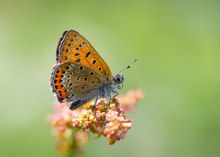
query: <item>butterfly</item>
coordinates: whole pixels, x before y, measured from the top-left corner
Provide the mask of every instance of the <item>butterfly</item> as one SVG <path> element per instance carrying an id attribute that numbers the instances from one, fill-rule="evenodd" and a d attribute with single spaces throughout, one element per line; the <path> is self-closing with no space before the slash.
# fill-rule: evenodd
<path id="1" fill-rule="evenodd" d="M 111 71 L 109 67 L 106 63 L 98 53 L 89 42 L 89 41 L 76 31 L 74 30 L 66 30 L 63 34 L 59 41 L 56 52 L 56 64 L 52 70 L 50 83 L 52 90 L 55 94 L 57 98 L 60 103 L 67 102 L 71 102 L 70 110 L 73 110 L 79 107 L 93 99 L 96 98 L 95 102 L 100 98 L 105 98 L 111 101 L 112 95 L 114 97 L 118 95 L 117 89 L 121 89 L 125 78 L 121 75 L 118 74 L 125 69 L 130 68 L 130 64 L 120 70 L 117 74 L 113 76 Z M 131 63 L 135 62 L 138 59 L 134 59 Z"/>

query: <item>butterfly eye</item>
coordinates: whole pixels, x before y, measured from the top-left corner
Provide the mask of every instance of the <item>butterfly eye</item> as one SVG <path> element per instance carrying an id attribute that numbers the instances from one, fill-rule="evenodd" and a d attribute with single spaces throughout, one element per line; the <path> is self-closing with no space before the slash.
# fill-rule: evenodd
<path id="1" fill-rule="evenodd" d="M 119 82 L 122 80 L 120 78 L 116 78 L 116 81 Z"/>
<path id="2" fill-rule="evenodd" d="M 114 77 L 114 81 L 119 84 L 120 82 L 121 84 L 124 80 L 123 76 L 117 75 Z"/>

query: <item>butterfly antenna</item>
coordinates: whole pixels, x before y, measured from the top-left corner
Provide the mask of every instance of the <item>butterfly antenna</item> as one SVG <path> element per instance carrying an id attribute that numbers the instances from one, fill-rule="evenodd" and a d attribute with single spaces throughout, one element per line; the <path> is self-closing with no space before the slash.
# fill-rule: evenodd
<path id="1" fill-rule="evenodd" d="M 138 59 L 136 58 L 133 60 L 128 64 L 120 69 L 117 73 L 118 74 L 130 68 L 132 64 L 136 62 Z"/>

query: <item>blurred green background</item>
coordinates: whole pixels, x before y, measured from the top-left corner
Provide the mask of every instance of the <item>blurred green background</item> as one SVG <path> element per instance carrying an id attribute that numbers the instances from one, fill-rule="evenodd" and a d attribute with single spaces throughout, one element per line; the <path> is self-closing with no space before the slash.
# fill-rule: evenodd
<path id="1" fill-rule="evenodd" d="M 119 156 L 134 157 L 132 156 L 152 157 L 220 157 L 220 78 L 220 0 L 205 0 L 153 0 L 103 1 L 99 0 L 89 1 L 21 0 L 16 1 L 0 0 L 0 57 L 1 79 L 0 83 L 1 91 L 0 98 L 1 102 L 0 111 L 0 157 L 40 157 L 58 157 L 63 156 L 55 150 L 51 126 L 47 122 L 47 116 L 54 111 L 53 103 L 55 99 L 50 90 L 49 82 L 51 70 L 55 63 L 55 52 L 58 41 L 64 30 L 69 29 L 75 29 L 87 38 L 106 61 L 114 72 L 137 56 L 140 60 L 129 70 L 124 72 L 126 79 L 125 86 L 121 94 L 131 89 L 142 88 L 145 92 L 145 99 L 139 103 L 135 112 L 129 113 L 128 117 L 134 120 L 133 127 L 129 132 L 127 138 L 110 147 L 105 139 L 101 138 L 97 140 L 93 139 L 86 145 L 82 156 L 106 157 Z"/>

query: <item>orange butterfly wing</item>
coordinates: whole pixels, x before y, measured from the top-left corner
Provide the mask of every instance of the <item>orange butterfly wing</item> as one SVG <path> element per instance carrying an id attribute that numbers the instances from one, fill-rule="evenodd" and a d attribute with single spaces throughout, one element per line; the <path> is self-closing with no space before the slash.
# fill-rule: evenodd
<path id="1" fill-rule="evenodd" d="M 57 64 L 61 63 L 70 62 L 74 62 L 81 65 L 88 67 L 95 71 L 99 77 L 105 79 L 101 81 L 104 82 L 108 82 L 112 80 L 112 73 L 110 69 L 106 63 L 98 53 L 88 41 L 82 35 L 77 32 L 73 30 L 68 30 L 63 33 L 63 34 L 61 38 L 57 47 L 57 56 L 56 61 L 57 59 Z"/>

